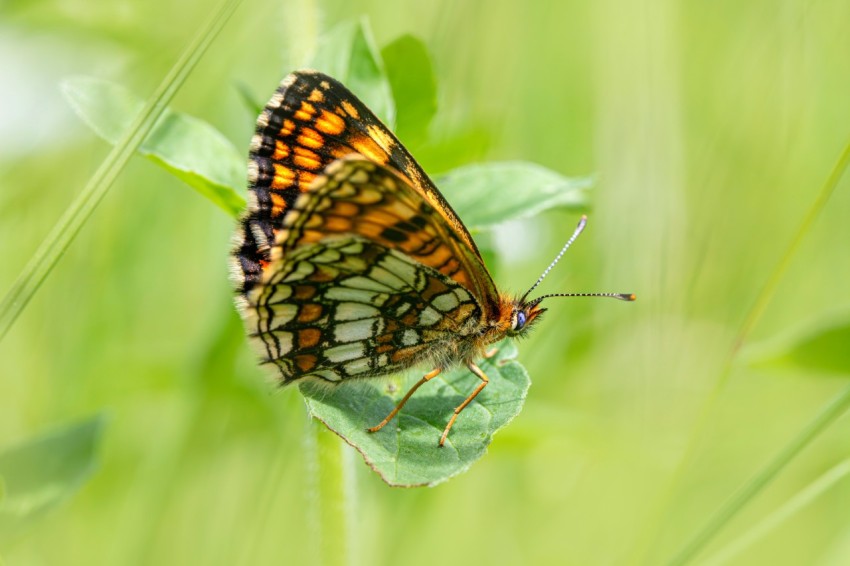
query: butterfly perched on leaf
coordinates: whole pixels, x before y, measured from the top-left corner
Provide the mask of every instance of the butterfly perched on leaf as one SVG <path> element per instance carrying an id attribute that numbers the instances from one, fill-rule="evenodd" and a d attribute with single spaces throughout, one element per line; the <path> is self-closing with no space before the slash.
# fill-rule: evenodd
<path id="1" fill-rule="evenodd" d="M 439 442 L 442 447 L 457 416 L 489 382 L 475 361 L 490 354 L 492 345 L 506 337 L 522 335 L 540 319 L 542 299 L 555 295 L 526 299 L 547 272 L 521 297 L 498 291 L 469 232 L 426 174 L 397 139 L 356 96 L 335 79 L 316 71 L 298 71 L 286 77 L 260 115 L 250 148 L 248 208 L 239 222 L 231 258 L 238 305 L 250 337 L 259 347 L 263 363 L 273 367 L 281 384 L 309 381 L 332 384 L 393 374 L 418 365 L 428 370 L 385 419 L 368 430 L 376 433 L 396 415 L 416 389 L 445 370 L 463 364 L 481 380 L 449 418 Z M 632 294 L 598 294 L 632 301 Z M 584 218 L 562 253 L 584 226 Z"/>

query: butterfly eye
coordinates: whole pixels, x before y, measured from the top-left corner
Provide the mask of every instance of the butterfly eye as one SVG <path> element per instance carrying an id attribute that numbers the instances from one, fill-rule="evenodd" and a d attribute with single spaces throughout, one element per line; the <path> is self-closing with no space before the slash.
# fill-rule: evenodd
<path id="1" fill-rule="evenodd" d="M 518 331 L 523 328 L 525 324 L 527 319 L 526 315 L 524 311 L 518 311 L 516 314 L 513 330 Z"/>

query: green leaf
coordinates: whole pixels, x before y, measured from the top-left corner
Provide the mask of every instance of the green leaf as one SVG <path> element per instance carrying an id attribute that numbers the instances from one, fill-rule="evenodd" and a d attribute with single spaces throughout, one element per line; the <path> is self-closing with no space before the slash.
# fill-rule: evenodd
<path id="1" fill-rule="evenodd" d="M 530 382 L 527 372 L 515 359 L 518 350 L 512 342 L 502 342 L 495 357 L 481 361 L 480 366 L 491 382 L 459 416 L 443 447 L 438 447 L 438 440 L 453 411 L 473 390 L 480 381 L 467 368 L 459 368 L 440 375 L 422 386 L 393 420 L 377 433 L 369 433 L 366 429 L 377 424 L 387 415 L 406 392 L 422 376 L 413 374 L 404 379 L 397 376 L 384 380 L 368 380 L 333 388 L 301 385 L 310 414 L 321 421 L 361 453 L 368 464 L 390 485 L 406 487 L 436 485 L 466 470 L 486 453 L 486 448 L 495 433 L 513 419 L 521 410 Z"/>
<path id="2" fill-rule="evenodd" d="M 368 21 L 364 18 L 357 21 L 343 22 L 319 38 L 316 50 L 310 62 L 310 67 L 323 72 L 335 78 L 344 84 L 353 92 L 389 127 L 393 129 L 395 122 L 395 108 L 389 83 L 384 72 L 383 62 L 377 49 Z"/>
<path id="3" fill-rule="evenodd" d="M 804 329 L 795 331 L 789 336 L 779 338 L 771 342 L 752 346 L 746 351 L 746 357 L 752 365 L 766 367 L 791 367 L 829 374 L 839 374 L 850 377 L 850 317 L 843 315 L 816 322 Z"/>
<path id="4" fill-rule="evenodd" d="M 573 210 L 586 210 L 588 206 L 588 188 L 593 184 L 590 178 L 568 178 L 541 166 L 525 162 L 495 162 L 459 167 L 438 178 L 437 183 L 442 193 L 470 230 L 490 228 L 499 223 L 533 216 L 553 207 L 563 207 Z"/>
<path id="5" fill-rule="evenodd" d="M 166 110 L 154 128 L 141 145 L 138 151 L 192 187 L 232 216 L 238 216 L 246 202 L 238 193 L 245 182 L 245 160 L 227 139 L 209 124 L 191 116 Z M 120 139 L 144 103 L 125 88 L 109 81 L 90 77 L 75 77 L 62 83 L 63 94 L 81 119 L 101 137 L 113 145 Z"/>
<path id="6" fill-rule="evenodd" d="M 411 35 L 403 35 L 383 48 L 381 52 L 397 110 L 396 125 L 396 135 L 410 148 L 425 141 L 428 134 L 428 127 L 437 110 L 437 83 L 430 55 L 424 43 L 419 39 Z"/>
<path id="7" fill-rule="evenodd" d="M 91 476 L 95 469 L 97 448 L 101 439 L 104 419 L 99 415 L 92 418 L 34 438 L 18 446 L 6 450 L 0 454 L 0 472 L 5 484 L 5 496 L 0 503 L 0 540 L 7 537 L 31 520 L 36 518 L 71 495 Z"/>

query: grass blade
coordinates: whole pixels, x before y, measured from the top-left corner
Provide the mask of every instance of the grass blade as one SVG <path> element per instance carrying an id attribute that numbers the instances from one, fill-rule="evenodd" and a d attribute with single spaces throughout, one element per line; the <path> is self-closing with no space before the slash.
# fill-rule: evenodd
<path id="1" fill-rule="evenodd" d="M 147 102 L 130 127 L 111 151 L 82 191 L 41 244 L 3 299 L 0 303 L 0 341 L 4 337 L 78 233 L 111 186 L 130 158 L 154 126 L 157 120 L 241 1 L 237 0 L 224 0 L 219 9 L 181 55 Z"/>
<path id="2" fill-rule="evenodd" d="M 679 566 L 687 563 L 699 553 L 706 545 L 737 513 L 759 493 L 806 447 L 821 433 L 850 407 L 850 387 L 846 389 L 818 414 L 815 419 L 772 460 L 733 495 L 708 522 L 669 562 L 669 566 Z"/>

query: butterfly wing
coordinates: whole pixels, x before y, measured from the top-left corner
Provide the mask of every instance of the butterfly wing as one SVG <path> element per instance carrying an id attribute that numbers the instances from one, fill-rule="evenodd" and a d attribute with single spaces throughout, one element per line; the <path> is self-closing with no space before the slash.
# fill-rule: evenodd
<path id="1" fill-rule="evenodd" d="M 479 251 L 465 227 L 431 181 L 399 141 L 357 97 L 335 79 L 316 71 L 300 71 L 287 76 L 259 117 L 256 131 L 251 143 L 249 168 L 250 196 L 248 211 L 241 221 L 236 240 L 234 254 L 235 272 L 240 292 L 246 295 L 260 279 L 270 259 L 271 248 L 282 228 L 283 219 L 301 193 L 309 190 L 311 184 L 331 162 L 348 155 L 358 154 L 378 164 L 391 167 L 431 208 L 455 236 L 446 243 L 465 266 L 460 271 L 476 280 L 470 286 L 487 309 L 494 308 L 495 287 L 483 264 Z M 459 275 L 458 282 L 467 284 Z"/>
<path id="2" fill-rule="evenodd" d="M 247 295 L 245 308 L 252 337 L 258 340 L 265 354 L 265 361 L 277 365 L 284 383 L 307 377 L 330 381 L 390 373 L 427 359 L 439 363 L 464 356 L 464 338 L 480 334 L 483 309 L 469 288 L 456 281 L 461 263 L 452 254 L 453 230 L 403 178 L 390 169 L 361 158 L 348 158 L 333 163 L 308 191 L 295 200 L 286 215 L 262 278 Z"/>

